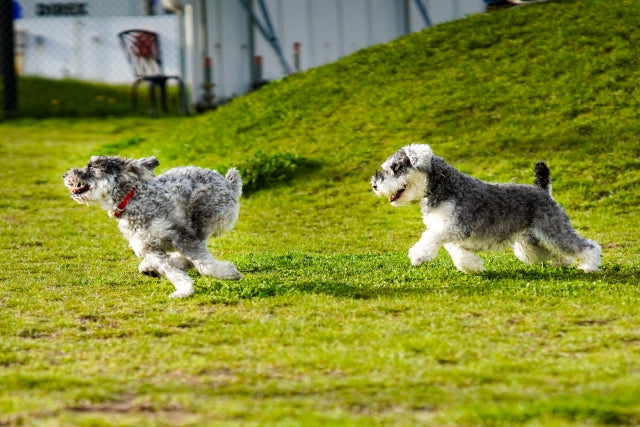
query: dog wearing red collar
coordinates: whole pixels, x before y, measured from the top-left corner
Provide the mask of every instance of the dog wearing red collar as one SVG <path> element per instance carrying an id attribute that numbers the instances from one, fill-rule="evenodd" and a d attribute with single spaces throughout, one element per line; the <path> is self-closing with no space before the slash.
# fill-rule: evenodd
<path id="1" fill-rule="evenodd" d="M 243 277 L 232 263 L 215 259 L 207 249 L 207 242 L 210 236 L 218 236 L 233 229 L 238 217 L 242 190 L 242 180 L 237 170 L 233 167 L 223 177 L 218 171 L 190 166 L 175 168 L 156 176 L 154 170 L 160 163 L 155 157 L 129 159 L 116 156 L 94 156 L 84 168 L 71 169 L 64 174 L 64 183 L 71 193 L 71 198 L 79 203 L 90 204 L 97 203 L 113 217 L 118 219 L 118 226 L 136 255 L 143 259 L 138 270 L 144 274 L 165 276 L 176 288 L 171 297 L 187 297 L 193 293 L 193 281 L 186 271 L 195 267 L 200 274 L 225 280 L 237 280 Z"/>

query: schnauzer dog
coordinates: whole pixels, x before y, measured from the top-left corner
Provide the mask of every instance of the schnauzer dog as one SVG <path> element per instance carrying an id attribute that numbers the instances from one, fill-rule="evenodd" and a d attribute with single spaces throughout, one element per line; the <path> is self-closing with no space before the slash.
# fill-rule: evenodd
<path id="1" fill-rule="evenodd" d="M 115 156 L 93 156 L 85 168 L 68 170 L 64 176 L 64 184 L 70 190 L 72 199 L 79 203 L 98 203 L 109 215 L 118 219 L 118 227 L 128 241 L 135 254 L 142 259 L 138 271 L 144 274 L 165 276 L 176 288 L 170 296 L 174 298 L 187 297 L 193 293 L 193 282 L 186 271 L 194 266 L 200 274 L 222 279 L 239 280 L 242 276 L 231 262 L 215 260 L 207 249 L 207 241 L 210 236 L 218 236 L 232 229 L 237 221 L 243 181 L 235 168 L 230 169 L 224 177 L 216 171 L 194 167 L 174 168 L 157 177 L 153 171 L 160 163 L 156 158 L 126 159 Z"/>
<path id="2" fill-rule="evenodd" d="M 409 257 L 412 264 L 416 266 L 433 259 L 442 245 L 447 250 L 458 270 L 467 273 L 480 273 L 483 269 L 483 260 L 473 252 L 502 248 L 511 245 L 517 258 L 526 263 L 534 263 L 550 261 L 555 265 L 566 266 L 578 261 L 578 268 L 588 273 L 598 271 L 601 261 L 601 248 L 597 243 L 579 236 L 573 228 L 566 213 L 552 197 L 549 171 L 544 162 L 538 162 L 535 167 L 535 185 L 498 184 L 487 183 L 462 173 L 434 154 L 428 145 L 413 144 L 399 150 L 388 158 L 372 178 L 371 184 L 376 195 L 387 197 L 392 206 L 402 206 L 415 201 L 420 201 L 424 223 L 427 228 L 419 240 L 409 251 Z"/>

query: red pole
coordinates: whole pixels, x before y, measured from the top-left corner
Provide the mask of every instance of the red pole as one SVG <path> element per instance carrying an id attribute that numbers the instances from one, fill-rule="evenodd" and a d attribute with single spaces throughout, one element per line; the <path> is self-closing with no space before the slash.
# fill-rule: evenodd
<path id="1" fill-rule="evenodd" d="M 296 72 L 300 72 L 300 50 L 301 44 L 298 42 L 294 42 L 293 46 L 294 62 L 294 68 Z"/>
<path id="2" fill-rule="evenodd" d="M 256 83 L 261 83 L 263 79 L 262 77 L 263 65 L 263 60 L 262 56 L 258 55 L 255 58 Z"/>

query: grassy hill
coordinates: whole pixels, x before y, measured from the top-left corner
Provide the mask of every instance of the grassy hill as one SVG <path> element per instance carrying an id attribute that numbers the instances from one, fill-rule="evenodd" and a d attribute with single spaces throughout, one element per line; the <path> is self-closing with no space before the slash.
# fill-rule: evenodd
<path id="1" fill-rule="evenodd" d="M 190 118 L 18 121 L 0 124 L 0 425 L 636 425 L 640 423 L 639 230 L 640 112 L 640 8 L 633 1 L 561 0 L 470 17 L 363 50 L 335 63 L 277 81 L 205 115 Z M 531 183 L 535 161 L 545 159 L 552 171 L 554 193 L 582 235 L 601 242 L 604 252 L 602 272 L 587 276 L 574 269 L 522 265 L 507 251 L 484 255 L 486 272 L 471 276 L 458 273 L 444 252 L 430 264 L 413 269 L 405 253 L 424 230 L 417 205 L 395 210 L 369 190 L 369 178 L 390 153 L 409 142 L 423 142 L 464 172 L 490 181 Z M 194 276 L 196 292 L 189 300 L 169 301 L 170 283 L 136 274 L 137 262 L 106 213 L 71 203 L 59 177 L 67 168 L 81 165 L 94 153 L 159 157 L 161 171 L 184 163 L 221 168 L 239 164 L 248 176 L 259 170 L 274 178 L 289 170 L 294 175 L 244 196 L 237 229 L 210 244 L 213 254 L 234 262 L 246 277 L 235 283 Z M 293 167 L 300 158 L 310 161 L 310 167 Z"/>
<path id="2" fill-rule="evenodd" d="M 368 189 L 368 178 L 388 155 L 408 142 L 428 142 L 436 153 L 464 171 L 484 179 L 499 181 L 533 182 L 532 163 L 543 158 L 550 164 L 558 200 L 571 211 L 578 225 L 588 227 L 592 216 L 613 210 L 623 216 L 639 203 L 637 192 L 630 191 L 638 184 L 640 47 L 637 25 L 640 9 L 630 2 L 565 1 L 495 13 L 478 15 L 436 27 L 386 44 L 366 49 L 339 61 L 271 84 L 257 92 L 238 99 L 215 112 L 184 123 L 173 134 L 123 150 L 116 145 L 114 152 L 142 155 L 154 152 L 166 168 L 187 162 L 208 166 L 235 164 L 253 156 L 255 152 L 299 154 L 320 163 L 320 170 L 248 199 L 238 230 L 247 230 L 262 222 L 269 235 L 259 247 L 272 253 L 292 250 L 331 251 L 388 252 L 407 245 L 415 233 L 400 233 L 417 213 L 394 211 L 373 198 Z M 384 248 L 379 243 L 381 228 L 390 228 L 407 238 Z M 315 238 L 278 242 L 291 227 L 294 235 L 304 234 Z M 600 227 L 594 227 L 592 238 L 606 238 Z M 262 214 L 268 206 L 269 217 L 253 216 Z M 364 220 L 370 227 L 353 226 Z M 261 207 L 259 214 L 252 212 L 253 205 Z M 617 243 L 624 235 L 613 234 Z M 360 241 L 357 249 L 349 242 Z"/>

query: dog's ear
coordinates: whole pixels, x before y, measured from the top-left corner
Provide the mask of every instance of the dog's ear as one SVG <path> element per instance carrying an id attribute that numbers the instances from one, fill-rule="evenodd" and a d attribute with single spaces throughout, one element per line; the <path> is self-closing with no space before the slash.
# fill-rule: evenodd
<path id="1" fill-rule="evenodd" d="M 156 167 L 159 166 L 160 162 L 153 156 L 149 156 L 151 157 L 147 157 L 139 159 L 138 162 L 139 163 L 141 167 L 145 168 L 152 172 L 153 172 Z"/>
<path id="2" fill-rule="evenodd" d="M 433 154 L 432 150 L 428 145 L 424 144 L 413 144 L 403 148 L 413 168 L 420 170 L 425 170 L 429 168 Z"/>
<path id="3" fill-rule="evenodd" d="M 156 176 L 153 172 L 153 167 L 157 166 L 159 162 L 153 158 L 156 162 L 155 166 L 150 166 L 154 163 L 147 158 L 139 160 L 131 159 L 127 161 L 125 169 L 126 174 L 134 178 L 147 181 L 152 179 Z"/>
<path id="4" fill-rule="evenodd" d="M 100 156 L 102 155 L 98 156 L 93 156 L 91 157 L 89 162 L 87 165 L 88 168 L 97 169 L 106 169 L 107 164 L 109 159 L 105 156 Z"/>

